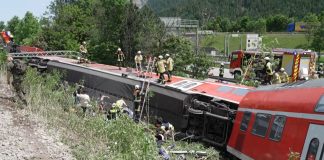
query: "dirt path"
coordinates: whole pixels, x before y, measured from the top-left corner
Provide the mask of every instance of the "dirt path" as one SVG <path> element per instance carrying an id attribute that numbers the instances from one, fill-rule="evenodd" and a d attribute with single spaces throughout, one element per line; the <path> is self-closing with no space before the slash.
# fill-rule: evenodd
<path id="1" fill-rule="evenodd" d="M 67 160 L 74 159 L 68 147 L 59 141 L 59 137 L 57 132 L 48 130 L 43 123 L 36 119 L 26 111 L 19 109 L 14 109 L 12 102 L 8 100 L 13 94 L 10 90 L 8 86 L 0 83 L 0 160 L 36 160 L 40 159 L 49 160 L 57 159 L 62 160 Z"/>

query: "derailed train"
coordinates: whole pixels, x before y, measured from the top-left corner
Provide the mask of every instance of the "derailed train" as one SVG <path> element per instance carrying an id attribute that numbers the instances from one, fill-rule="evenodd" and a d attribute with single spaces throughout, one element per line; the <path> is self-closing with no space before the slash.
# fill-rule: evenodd
<path id="1" fill-rule="evenodd" d="M 288 159 L 291 151 L 302 153 L 301 154 L 302 159 L 306 159 L 322 160 L 324 148 L 324 130 L 323 131 L 324 121 L 323 109 L 324 103 L 324 80 L 307 81 L 307 82 L 267 87 L 258 89 L 238 85 L 201 81 L 179 77 L 174 77 L 172 83 L 161 85 L 152 81 L 150 88 L 154 96 L 150 98 L 150 115 L 161 116 L 174 124 L 176 129 L 214 146 L 222 148 L 238 158 L 244 159 Z M 57 69 L 64 72 L 64 79 L 72 83 L 77 83 L 83 80 L 86 87 L 96 91 L 104 93 L 116 98 L 124 97 L 131 105 L 133 97 L 132 93 L 134 85 L 143 83 L 144 79 L 138 77 L 125 69 L 118 70 L 118 67 L 99 64 L 77 64 L 75 60 L 57 57 L 46 57 L 48 58 L 33 62 L 39 62 L 38 67 L 42 69 L 46 68 L 49 70 Z M 301 133 L 289 133 L 287 128 L 297 130 Z M 319 129 L 323 134 L 315 134 L 313 129 Z M 303 93 L 307 93 L 312 98 L 307 98 Z M 153 81 L 156 77 L 153 74 Z"/>

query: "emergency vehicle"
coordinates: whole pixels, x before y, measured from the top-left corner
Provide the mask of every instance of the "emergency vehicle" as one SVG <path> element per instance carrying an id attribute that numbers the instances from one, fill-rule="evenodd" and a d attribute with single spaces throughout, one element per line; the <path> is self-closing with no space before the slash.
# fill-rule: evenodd
<path id="1" fill-rule="evenodd" d="M 240 102 L 230 139 L 227 148 L 228 152 L 243 160 L 287 160 L 292 152 L 296 152 L 300 154 L 300 159 L 305 160 L 324 160 L 324 80 L 322 79 L 307 81 L 301 81 L 289 84 L 266 86 L 249 92 Z"/>
<path id="2" fill-rule="evenodd" d="M 303 49 L 273 49 L 272 53 L 275 60 L 279 61 L 278 68 L 273 68 L 273 71 L 277 71 L 283 67 L 289 76 L 291 81 L 293 82 L 299 79 L 307 79 L 311 69 L 315 69 L 315 66 L 317 54 L 316 52 L 301 50 Z M 236 78 L 244 74 L 243 69 L 241 68 L 248 66 L 253 58 L 252 64 L 262 63 L 262 61 L 259 61 L 259 57 L 264 54 L 271 54 L 269 53 L 262 53 L 259 51 L 243 51 L 235 51 L 231 53 L 230 60 L 230 72 Z M 253 68 L 259 78 L 264 74 L 263 65 L 258 68 Z"/>

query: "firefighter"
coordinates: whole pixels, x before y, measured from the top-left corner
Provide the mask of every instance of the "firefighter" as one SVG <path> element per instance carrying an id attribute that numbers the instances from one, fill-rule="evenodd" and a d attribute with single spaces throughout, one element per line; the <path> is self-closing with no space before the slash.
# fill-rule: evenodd
<path id="1" fill-rule="evenodd" d="M 287 71 L 286 73 L 284 68 L 281 68 L 279 74 L 281 81 L 281 83 L 288 83 L 289 81 L 289 74 L 288 76 Z"/>
<path id="2" fill-rule="evenodd" d="M 169 54 L 166 54 L 166 57 L 167 61 L 166 59 L 167 72 L 168 80 L 166 81 L 171 82 L 172 80 L 172 74 L 174 63 L 173 59 L 171 58 Z"/>
<path id="3" fill-rule="evenodd" d="M 120 113 L 121 113 L 125 105 L 126 107 L 127 105 L 123 99 L 122 97 L 119 101 L 118 99 L 114 104 L 113 102 L 111 109 L 109 111 L 109 118 L 107 119 L 116 119 L 119 112 Z"/>
<path id="4" fill-rule="evenodd" d="M 219 77 L 222 78 L 224 77 L 224 63 L 221 63 L 221 65 L 219 69 Z"/>
<path id="5" fill-rule="evenodd" d="M 272 84 L 271 80 L 272 80 L 273 75 L 272 66 L 272 62 L 271 64 L 270 59 L 269 57 L 265 57 L 264 59 L 266 62 L 264 68 L 266 75 L 264 81 L 265 84 Z"/>
<path id="6" fill-rule="evenodd" d="M 141 107 L 140 108 L 141 100 L 141 92 L 140 87 L 139 85 L 135 85 L 135 88 L 133 93 L 134 99 L 134 108 L 135 114 L 134 118 L 135 122 L 138 122 L 139 118 L 140 111 Z"/>
<path id="7" fill-rule="evenodd" d="M 280 84 L 281 82 L 281 78 L 278 72 L 275 72 L 273 75 L 272 84 Z"/>
<path id="8" fill-rule="evenodd" d="M 315 79 L 319 79 L 319 76 L 317 75 L 315 70 L 312 70 L 310 75 L 309 78 L 310 80 Z"/>
<path id="9" fill-rule="evenodd" d="M 166 71 L 165 67 L 166 61 L 164 60 L 162 55 L 161 55 L 157 58 L 159 58 L 156 64 L 157 70 L 160 76 L 159 77 L 159 78 L 158 82 L 164 84 L 165 82 L 165 80 L 164 75 Z"/>
<path id="10" fill-rule="evenodd" d="M 139 50 L 135 56 L 134 61 L 135 59 L 136 68 L 137 72 L 142 72 L 142 64 L 143 58 L 141 54 L 141 50 L 140 52 Z"/>
<path id="11" fill-rule="evenodd" d="M 87 62 L 88 61 L 87 57 L 88 59 L 88 54 L 87 56 L 88 52 L 86 47 L 86 43 L 87 42 L 83 41 L 79 48 L 80 54 L 81 52 L 81 56 L 82 57 L 78 58 L 80 63 Z"/>
<path id="12" fill-rule="evenodd" d="M 122 48 L 118 48 L 116 53 L 115 53 L 117 56 L 117 65 L 119 68 L 120 71 L 122 66 L 123 68 L 124 59 L 125 61 L 125 56 L 121 49 Z"/>
<path id="13" fill-rule="evenodd" d="M 166 140 L 170 137 L 174 142 L 174 131 L 175 131 L 174 127 L 171 123 L 164 120 L 162 119 L 164 118 L 158 118 L 156 124 L 157 133 L 163 134 L 165 140 Z"/>
<path id="14" fill-rule="evenodd" d="M 318 68 L 318 72 L 317 70 L 319 77 L 320 78 L 324 78 L 324 70 L 323 63 L 320 63 Z"/>
<path id="15" fill-rule="evenodd" d="M 90 102 L 90 98 L 89 96 L 84 89 L 81 89 L 79 95 L 77 92 L 76 97 L 78 98 L 77 107 L 81 107 L 83 111 L 84 115 L 85 114 L 88 108 L 91 107 Z"/>

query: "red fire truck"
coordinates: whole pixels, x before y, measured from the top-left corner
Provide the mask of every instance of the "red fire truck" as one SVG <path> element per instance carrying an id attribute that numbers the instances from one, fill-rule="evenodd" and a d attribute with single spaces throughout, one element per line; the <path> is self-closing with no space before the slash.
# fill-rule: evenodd
<path id="1" fill-rule="evenodd" d="M 273 68 L 274 71 L 278 70 L 283 67 L 290 77 L 291 81 L 295 81 L 298 79 L 307 79 L 311 69 L 315 69 L 315 65 L 317 54 L 316 52 L 308 51 L 300 49 L 273 49 L 272 53 L 274 57 L 273 58 L 279 62 L 278 68 Z M 231 53 L 230 60 L 230 72 L 236 78 L 244 74 L 243 69 L 241 68 L 248 66 L 251 61 L 251 58 L 255 57 L 252 61 L 252 64 L 262 63 L 259 58 L 261 56 L 264 54 L 271 54 L 269 53 L 262 53 L 259 51 L 243 51 L 235 51 Z M 254 70 L 259 78 L 262 75 L 263 71 L 261 66 L 261 69 L 254 69 Z"/>

